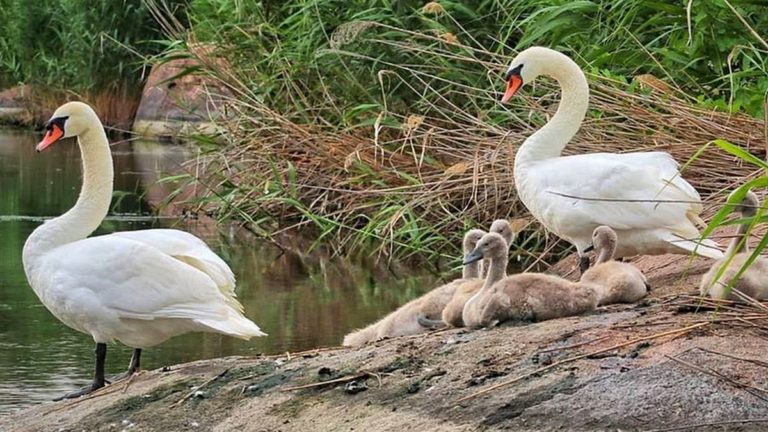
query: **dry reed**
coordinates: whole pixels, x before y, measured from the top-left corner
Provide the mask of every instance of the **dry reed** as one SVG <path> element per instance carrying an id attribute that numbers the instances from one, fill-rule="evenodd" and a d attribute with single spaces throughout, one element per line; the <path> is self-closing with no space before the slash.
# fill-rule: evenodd
<path id="1" fill-rule="evenodd" d="M 229 119 L 224 123 L 227 145 L 197 160 L 219 182 L 213 188 L 221 196 L 224 190 L 239 192 L 227 195 L 226 209 L 255 220 L 267 214 L 281 229 L 313 223 L 326 241 L 330 235 L 338 247 L 355 247 L 373 237 L 383 241 L 378 249 L 386 254 L 405 250 L 455 256 L 458 250 L 454 241 L 470 224 L 486 225 L 497 217 L 517 217 L 527 213 L 515 194 L 513 164 L 516 148 L 554 112 L 559 96 L 557 86 L 542 78 L 532 91 L 529 85 L 509 107 L 502 107 L 496 101 L 504 85 L 499 76 L 513 54 L 502 56 L 479 48 L 466 34 L 446 45 L 441 35 L 410 32 L 368 22 L 329 39 L 336 48 L 353 36 L 357 43 L 396 49 L 422 59 L 424 64 L 391 64 L 378 59 L 383 108 L 370 116 L 371 126 L 346 131 L 325 122 L 324 112 L 336 109 L 340 95 L 314 95 L 316 121 L 307 124 L 295 121 L 290 113 L 278 112 L 258 101 L 235 71 L 210 64 L 211 72 L 238 96 L 231 102 Z M 603 76 L 589 75 L 591 91 L 590 112 L 579 133 L 565 149 L 566 154 L 601 152 L 666 151 L 682 164 L 712 139 L 723 138 L 764 159 L 767 145 L 764 122 L 741 114 L 730 114 L 700 108 L 689 96 L 659 84 L 660 80 L 643 77 L 645 92 Z M 758 174 L 756 168 L 712 147 L 685 168 L 684 175 L 701 193 L 709 213 L 725 198 L 727 190 Z M 390 87 L 407 88 L 420 98 L 407 110 L 389 99 Z M 435 65 L 467 72 L 474 82 L 447 79 Z M 556 239 L 536 234 L 538 250 L 557 250 Z M 328 53 L 361 61 L 374 60 L 358 52 L 328 49 Z M 402 32 L 402 40 L 380 39 L 377 29 Z M 434 233 L 430 239 L 417 238 L 420 229 Z M 408 243 L 411 237 L 421 241 L 422 250 Z"/>

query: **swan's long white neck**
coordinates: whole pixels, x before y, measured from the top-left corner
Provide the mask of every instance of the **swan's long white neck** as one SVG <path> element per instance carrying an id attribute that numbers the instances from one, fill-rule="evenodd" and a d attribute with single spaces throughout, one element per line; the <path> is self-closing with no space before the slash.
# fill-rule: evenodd
<path id="1" fill-rule="evenodd" d="M 586 77 L 577 64 L 563 54 L 553 51 L 541 52 L 536 56 L 535 61 L 542 64 L 543 75 L 550 76 L 558 82 L 561 88 L 561 100 L 554 116 L 543 127 L 526 139 L 518 151 L 515 160 L 515 171 L 523 170 L 528 163 L 560 156 L 564 148 L 573 137 L 579 129 L 587 111 L 589 99 L 589 90 Z"/>
<path id="2" fill-rule="evenodd" d="M 108 212 L 112 197 L 114 170 L 109 144 L 101 123 L 96 118 L 96 122 L 83 133 L 78 136 L 78 143 L 81 151 L 83 171 L 83 184 L 76 204 L 66 213 L 39 226 L 28 238 L 23 249 L 23 260 L 27 276 L 39 257 L 49 251 L 63 245 L 88 237 L 101 223 Z"/>

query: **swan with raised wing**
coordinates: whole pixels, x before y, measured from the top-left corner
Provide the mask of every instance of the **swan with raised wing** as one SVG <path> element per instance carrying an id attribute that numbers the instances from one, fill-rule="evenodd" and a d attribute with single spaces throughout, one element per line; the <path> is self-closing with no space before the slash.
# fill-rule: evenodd
<path id="1" fill-rule="evenodd" d="M 700 234 L 696 226 L 703 208 L 698 192 L 680 176 L 677 162 L 666 152 L 610 153 L 593 153 L 562 157 L 561 152 L 579 129 L 588 108 L 589 92 L 586 77 L 577 64 L 564 54 L 544 47 L 533 47 L 520 52 L 511 63 L 505 75 L 507 86 L 501 102 L 505 103 L 525 84 L 530 84 L 541 74 L 555 79 L 561 87 L 562 97 L 555 115 L 543 127 L 526 139 L 517 152 L 514 164 L 514 178 L 520 199 L 536 219 L 550 231 L 573 244 L 578 252 L 582 272 L 588 268 L 592 233 L 598 225 L 610 226 L 618 235 L 616 257 L 641 254 L 694 253 L 712 258 L 721 258 L 723 254 L 716 243 L 708 239 L 699 240 Z"/>
<path id="2" fill-rule="evenodd" d="M 46 126 L 45 136 L 36 148 L 41 152 L 64 138 L 76 137 L 82 154 L 83 182 L 78 200 L 70 210 L 38 227 L 28 238 L 23 249 L 23 265 L 29 284 L 48 310 L 66 325 L 92 337 L 96 344 L 96 367 L 92 384 L 64 397 L 76 397 L 87 394 L 105 385 L 106 342 L 118 341 L 134 349 L 128 373 L 132 373 L 139 369 L 141 350 L 160 343 L 173 336 L 192 331 L 215 332 L 244 339 L 265 335 L 258 326 L 243 315 L 243 308 L 235 297 L 235 280 L 231 269 L 197 237 L 182 231 L 170 229 L 152 229 L 89 237 L 107 215 L 113 192 L 113 164 L 109 144 L 101 122 L 91 107 L 81 102 L 69 102 L 58 108 Z"/>

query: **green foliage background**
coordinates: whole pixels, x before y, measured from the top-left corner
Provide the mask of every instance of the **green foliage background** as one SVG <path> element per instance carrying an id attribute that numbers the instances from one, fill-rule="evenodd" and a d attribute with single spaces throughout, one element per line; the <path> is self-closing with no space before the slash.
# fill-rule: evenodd
<path id="1" fill-rule="evenodd" d="M 583 67 L 615 77 L 629 79 L 635 75 L 649 73 L 677 87 L 706 105 L 733 111 L 743 110 L 755 116 L 763 116 L 765 95 L 768 90 L 768 46 L 751 32 L 750 27 L 759 33 L 768 26 L 765 3 L 759 0 L 690 2 L 690 16 L 685 1 L 611 0 L 489 0 L 476 2 L 440 1 L 438 5 L 448 13 L 423 13 L 424 1 L 366 0 L 321 0 L 248 2 L 205 0 L 191 0 L 188 11 L 197 38 L 225 47 L 236 69 L 247 73 L 247 83 L 255 94 L 277 109 L 299 108 L 303 111 L 318 105 L 313 96 L 328 93 L 340 99 L 332 101 L 353 107 L 370 101 L 379 91 L 376 75 L 380 65 L 368 62 L 340 62 L 336 56 L 322 51 L 328 47 L 334 31 L 347 22 L 367 20 L 415 31 L 433 31 L 437 35 L 451 32 L 464 42 L 470 38 L 490 52 L 512 55 L 512 50 L 537 45 L 549 46 L 572 55 Z M 379 58 L 382 62 L 417 63 L 424 61 L 396 49 L 384 50 L 353 42 L 344 49 Z M 453 82 L 461 82 L 462 71 L 442 70 L 437 72 Z"/>
<path id="2" fill-rule="evenodd" d="M 162 32 L 149 12 L 147 5 L 142 0 L 122 0 L 100 1 L 78 0 L 0 0 L 0 70 L 0 89 L 22 83 L 29 84 L 38 88 L 90 93 L 128 89 L 132 93 L 140 92 L 143 73 L 141 57 L 130 51 L 135 50 L 146 56 L 160 50 L 160 45 L 152 42 L 162 37 Z"/>

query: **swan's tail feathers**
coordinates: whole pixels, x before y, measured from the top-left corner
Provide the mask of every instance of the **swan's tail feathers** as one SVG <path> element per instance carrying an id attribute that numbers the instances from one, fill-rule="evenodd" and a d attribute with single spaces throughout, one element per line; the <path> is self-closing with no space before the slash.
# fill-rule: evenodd
<path id="1" fill-rule="evenodd" d="M 243 339 L 248 340 L 253 337 L 267 336 L 255 323 L 236 312 L 232 311 L 226 320 L 222 320 L 202 318 L 195 320 L 200 324 L 216 332 Z"/>
<path id="2" fill-rule="evenodd" d="M 719 259 L 724 257 L 724 254 L 719 245 L 711 239 L 703 239 L 700 241 L 697 239 L 693 240 L 687 239 L 673 233 L 669 241 L 676 246 L 700 256 L 702 256 L 714 259 Z"/>
<path id="3" fill-rule="evenodd" d="M 237 299 L 235 291 L 235 278 L 230 268 L 217 256 L 209 257 L 198 257 L 187 255 L 179 255 L 173 257 L 201 271 L 211 278 L 225 298 L 228 305 L 240 312 L 244 312 L 243 306 Z"/>

